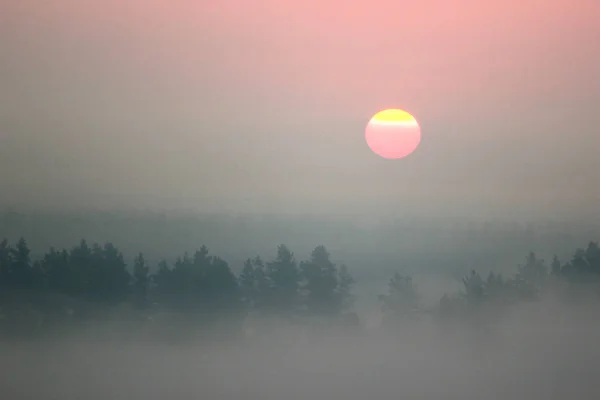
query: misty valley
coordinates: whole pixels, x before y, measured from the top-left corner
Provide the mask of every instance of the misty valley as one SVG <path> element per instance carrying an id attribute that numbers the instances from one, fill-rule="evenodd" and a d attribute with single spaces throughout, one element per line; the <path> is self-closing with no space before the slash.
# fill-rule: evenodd
<path id="1" fill-rule="evenodd" d="M 250 0 L 0 0 L 0 400 L 600 400 L 600 184 L 600 111 L 600 0 L 502 1 L 444 0 Z"/>
<path id="2" fill-rule="evenodd" d="M 600 393 L 593 371 L 600 367 L 600 352 L 595 344 L 600 333 L 600 249 L 597 242 L 580 239 L 572 226 L 563 225 L 563 234 L 557 235 L 547 226 L 474 223 L 458 225 L 444 221 L 361 225 L 334 218 L 308 221 L 298 218 L 165 217 L 126 214 L 82 214 L 61 220 L 60 216 L 7 212 L 2 215 L 0 250 L 0 393 L 3 398 L 36 399 L 158 399 L 162 398 L 253 399 L 362 399 L 368 396 L 433 399 L 596 398 Z M 202 238 L 238 261 L 230 263 L 202 243 L 178 253 L 182 241 Z M 244 260 L 234 248 L 243 247 L 247 230 L 256 233 L 247 240 L 262 249 L 274 242 L 270 251 L 249 253 Z M 109 236 L 122 237 L 125 228 L 139 232 L 124 241 L 136 253 L 127 255 Z M 276 237 L 294 238 L 301 248 L 310 248 L 303 256 L 293 250 L 293 244 L 277 244 Z M 556 253 L 540 257 L 534 247 L 545 237 L 545 251 L 554 246 Z M 338 255 L 321 243 L 308 247 L 307 242 L 329 238 Z M 407 247 L 401 240 L 428 231 Z M 387 238 L 374 249 L 372 236 Z M 442 254 L 442 260 L 424 257 L 427 252 Z M 73 244 L 64 244 L 70 235 L 81 235 Z M 563 238 L 582 241 L 577 246 Z M 590 227 L 577 227 L 587 235 Z M 23 235 L 33 233 L 31 242 Z"/>

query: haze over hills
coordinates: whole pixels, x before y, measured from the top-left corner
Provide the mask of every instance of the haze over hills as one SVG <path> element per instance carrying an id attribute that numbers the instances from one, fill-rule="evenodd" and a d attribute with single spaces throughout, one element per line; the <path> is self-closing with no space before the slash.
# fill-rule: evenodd
<path id="1" fill-rule="evenodd" d="M 303 215 L 261 214 L 207 214 L 179 211 L 158 212 L 142 211 L 74 211 L 70 212 L 40 211 L 19 212 L 15 210 L 0 213 L 0 233 L 13 240 L 26 236 L 35 252 L 43 252 L 50 246 L 60 247 L 69 246 L 83 238 L 102 243 L 110 240 L 132 255 L 140 251 L 144 252 L 150 260 L 170 259 L 185 251 L 194 251 L 198 246 L 205 245 L 233 263 L 234 267 L 247 258 L 257 254 L 272 254 L 277 243 L 286 243 L 299 254 L 307 254 L 315 245 L 326 244 L 336 256 L 360 269 L 364 267 L 374 272 L 392 259 L 397 263 L 408 262 L 402 267 L 456 273 L 460 263 L 464 263 L 462 272 L 478 257 L 487 257 L 487 263 L 494 259 L 494 267 L 510 268 L 530 250 L 550 258 L 554 253 L 564 258 L 578 243 L 599 235 L 600 226 L 591 221 L 585 222 L 482 221 L 478 219 L 421 217 L 393 218 L 376 218 L 372 216 L 307 214 Z M 418 266 L 409 265 L 419 259 Z"/>
<path id="2" fill-rule="evenodd" d="M 138 400 L 199 398 L 209 400 L 363 400 L 367 399 L 504 400 L 598 399 L 600 358 L 600 188 L 599 184 L 600 0 L 381 0 L 359 1 L 323 0 L 214 0 L 0 0 L 0 400 Z M 413 155 L 390 162 L 372 153 L 365 141 L 365 125 L 378 111 L 393 107 L 409 111 L 419 123 L 423 137 Z"/>

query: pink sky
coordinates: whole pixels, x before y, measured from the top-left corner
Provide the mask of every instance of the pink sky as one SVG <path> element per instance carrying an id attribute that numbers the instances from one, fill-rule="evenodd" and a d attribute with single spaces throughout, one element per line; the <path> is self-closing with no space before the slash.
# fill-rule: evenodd
<path id="1" fill-rule="evenodd" d="M 31 182 L 54 182 L 38 189 L 50 191 L 58 185 L 81 185 L 81 191 L 99 199 L 94 187 L 108 188 L 118 204 L 127 204 L 127 198 L 170 196 L 191 207 L 209 191 L 215 205 L 238 196 L 240 190 L 271 206 L 333 209 L 342 200 L 350 211 L 377 204 L 379 196 L 391 204 L 404 200 L 407 187 L 416 205 L 422 197 L 494 203 L 521 204 L 535 209 L 540 199 L 555 198 L 549 207 L 568 208 L 578 202 L 565 192 L 589 191 L 599 143 L 600 67 L 600 3 L 594 0 L 421 1 L 274 1 L 58 0 L 51 2 L 14 0 L 0 4 L 0 47 L 10 62 L 0 68 L 4 88 L 0 100 L 9 106 L 1 116 L 4 135 L 18 148 L 22 131 L 44 143 L 39 150 L 44 168 L 26 170 Z M 364 126 L 372 114 L 385 107 L 404 107 L 416 116 L 424 132 L 421 146 L 409 161 L 390 166 L 373 157 L 363 139 Z M 81 167 L 52 171 L 46 150 Z M 30 196 L 37 189 L 0 174 L 22 196 Z M 600 195 L 596 188 L 580 201 L 597 201 Z M 88 146 L 96 146 L 97 156 L 81 155 Z M 122 144 L 116 150 L 108 146 L 116 140 Z M 245 164 L 242 170 L 231 163 Z M 310 194 L 316 184 L 320 191 Z"/>

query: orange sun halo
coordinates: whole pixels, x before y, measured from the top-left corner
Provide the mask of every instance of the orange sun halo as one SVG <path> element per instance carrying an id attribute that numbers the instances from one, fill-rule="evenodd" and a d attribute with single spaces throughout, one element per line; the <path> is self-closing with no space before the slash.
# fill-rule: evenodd
<path id="1" fill-rule="evenodd" d="M 382 157 L 388 159 L 397 159 L 405 157 L 412 153 L 418 147 L 421 138 L 421 134 L 419 125 L 415 118 L 409 113 L 403 110 L 397 109 L 386 109 L 375 114 L 368 123 L 365 132 L 365 137 L 368 145 L 374 153 Z"/>

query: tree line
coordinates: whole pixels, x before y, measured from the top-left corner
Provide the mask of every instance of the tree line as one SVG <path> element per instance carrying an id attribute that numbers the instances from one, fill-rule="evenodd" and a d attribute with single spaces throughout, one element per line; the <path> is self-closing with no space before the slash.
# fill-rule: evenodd
<path id="1" fill-rule="evenodd" d="M 242 322 L 250 316 L 264 316 L 300 320 L 314 318 L 359 326 L 358 317 L 354 311 L 353 287 L 356 282 L 345 265 L 336 265 L 325 246 L 316 246 L 308 260 L 299 261 L 287 246 L 279 245 L 274 259 L 265 261 L 259 256 L 247 259 L 239 275 L 235 275 L 226 261 L 214 255 L 204 246 L 192 254 L 185 253 L 170 264 L 164 260 L 151 269 L 141 252 L 136 256 L 132 265 L 127 265 L 121 251 L 111 243 L 90 245 L 84 240 L 70 249 L 50 249 L 41 259 L 33 260 L 26 240 L 22 238 L 12 245 L 6 240 L 0 241 L 0 328 L 3 333 L 29 333 L 42 332 L 71 323 L 100 318 L 110 310 L 124 306 L 130 311 L 127 315 L 146 321 L 166 313 L 208 326 L 223 319 L 240 323 L 228 326 L 235 331 L 241 330 Z M 411 277 L 396 273 L 389 279 L 387 293 L 379 295 L 384 326 L 394 326 L 429 314 L 442 319 L 481 314 L 493 315 L 492 310 L 503 310 L 516 303 L 539 300 L 549 293 L 558 294 L 565 299 L 574 298 L 583 293 L 599 296 L 600 292 L 600 249 L 597 242 L 590 242 L 586 247 L 577 249 L 570 260 L 562 262 L 555 257 L 549 265 L 531 252 L 513 275 L 507 278 L 493 272 L 484 277 L 475 269 L 463 278 L 461 292 L 443 295 L 436 308 L 427 310 L 421 306 L 419 291 Z"/>

